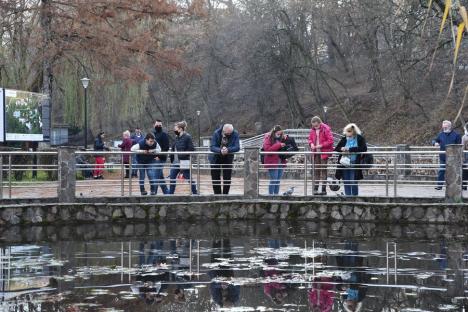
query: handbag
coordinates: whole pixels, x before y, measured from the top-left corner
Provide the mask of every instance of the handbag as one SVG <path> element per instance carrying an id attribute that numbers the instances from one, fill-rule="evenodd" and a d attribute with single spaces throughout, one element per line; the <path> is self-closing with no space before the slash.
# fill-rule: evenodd
<path id="1" fill-rule="evenodd" d="M 342 156 L 340 159 L 339 163 L 345 167 L 351 167 L 351 160 L 349 156 Z"/>

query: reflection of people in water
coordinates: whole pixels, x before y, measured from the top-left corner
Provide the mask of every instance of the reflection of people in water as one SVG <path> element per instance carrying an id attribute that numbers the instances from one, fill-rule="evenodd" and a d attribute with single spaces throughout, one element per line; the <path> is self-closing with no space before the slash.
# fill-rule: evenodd
<path id="1" fill-rule="evenodd" d="M 333 277 L 329 276 L 322 276 L 315 278 L 312 284 L 312 288 L 308 290 L 308 297 L 311 308 L 313 312 L 328 312 L 332 311 L 334 301 L 335 297 L 334 285 L 334 281 Z"/>
<path id="2" fill-rule="evenodd" d="M 234 275 L 234 271 L 220 264 L 218 267 L 209 271 L 209 276 L 211 279 L 210 288 L 210 292 L 213 300 L 218 306 L 223 308 L 235 306 L 238 302 L 240 297 L 240 286 L 232 284 L 230 280 Z M 211 257 L 211 263 L 218 263 L 220 258 L 231 258 L 231 247 L 229 239 L 223 239 L 219 240 L 213 240 L 213 251 Z"/>
<path id="3" fill-rule="evenodd" d="M 338 286 L 345 293 L 342 295 L 344 311 L 353 312 L 361 311 L 363 302 L 367 292 L 367 286 L 362 285 L 368 282 L 368 274 L 363 269 L 364 257 L 359 256 L 358 247 L 358 243 L 350 241 L 345 243 L 345 249 L 353 251 L 353 254 L 338 256 L 337 261 L 338 266 L 345 270 L 352 270 L 347 278 L 343 278 L 343 285 Z"/>
<path id="4" fill-rule="evenodd" d="M 159 304 L 170 299 L 168 294 L 173 294 L 175 302 L 184 302 L 186 299 L 184 289 L 191 287 L 183 277 L 178 275 L 177 272 L 173 272 L 174 269 L 180 269 L 186 267 L 182 260 L 188 257 L 188 249 L 189 243 L 176 240 L 156 240 L 148 244 L 145 242 L 140 243 L 139 250 L 139 263 L 146 268 L 150 267 L 150 273 L 143 269 L 141 273 L 136 276 L 136 283 L 131 286 L 132 292 L 139 295 L 148 305 Z M 155 267 L 158 270 L 154 271 Z"/>
<path id="5" fill-rule="evenodd" d="M 284 303 L 285 299 L 288 296 L 287 287 L 285 284 L 281 282 L 282 277 L 280 273 L 276 268 L 278 264 L 278 260 L 274 258 L 270 258 L 263 260 L 267 266 L 263 273 L 265 278 L 268 282 L 264 284 L 263 289 L 266 296 L 271 299 L 274 303 L 279 305 Z"/>

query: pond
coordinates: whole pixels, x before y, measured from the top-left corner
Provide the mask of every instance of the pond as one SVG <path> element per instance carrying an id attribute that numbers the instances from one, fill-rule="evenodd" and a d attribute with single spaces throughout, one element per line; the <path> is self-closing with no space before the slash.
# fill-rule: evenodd
<path id="1" fill-rule="evenodd" d="M 466 303 L 466 264 L 468 247 L 464 228 L 437 226 L 386 226 L 357 224 L 275 223 L 179 223 L 175 224 L 133 224 L 130 231 L 126 231 L 127 226 L 104 225 L 81 227 L 17 228 L 10 230 L 23 240 L 11 245 L 3 241 L 0 250 L 0 311 L 321 311 L 464 311 Z M 87 237 L 92 228 L 97 232 L 101 229 L 114 228 L 114 235 Z M 34 237 L 27 236 L 33 233 L 48 233 L 50 240 L 38 234 Z M 54 231 L 68 235 L 66 239 L 58 237 Z"/>

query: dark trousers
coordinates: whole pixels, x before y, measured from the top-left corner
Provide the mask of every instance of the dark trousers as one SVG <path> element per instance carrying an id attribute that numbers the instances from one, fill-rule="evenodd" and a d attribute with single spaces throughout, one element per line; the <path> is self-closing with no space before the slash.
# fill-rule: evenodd
<path id="1" fill-rule="evenodd" d="M 229 194 L 231 185 L 232 169 L 233 159 L 219 158 L 215 162 L 211 164 L 211 171 L 212 183 L 214 194 L 222 194 L 226 195 Z M 220 179 L 222 174 L 222 180 Z"/>

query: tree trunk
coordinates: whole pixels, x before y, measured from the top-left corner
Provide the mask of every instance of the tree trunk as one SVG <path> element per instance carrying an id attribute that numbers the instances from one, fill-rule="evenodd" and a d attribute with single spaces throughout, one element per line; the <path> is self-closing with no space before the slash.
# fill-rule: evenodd
<path id="1" fill-rule="evenodd" d="M 51 13 L 51 0 L 41 0 L 41 5 L 40 22 L 43 34 L 42 77 L 43 82 L 42 85 L 42 91 L 47 97 L 42 104 L 42 114 L 43 128 L 44 140 L 48 141 L 50 139 L 51 117 L 53 98 L 53 79 L 52 58 L 48 50 L 49 50 L 51 39 L 51 22 L 52 18 Z"/>

